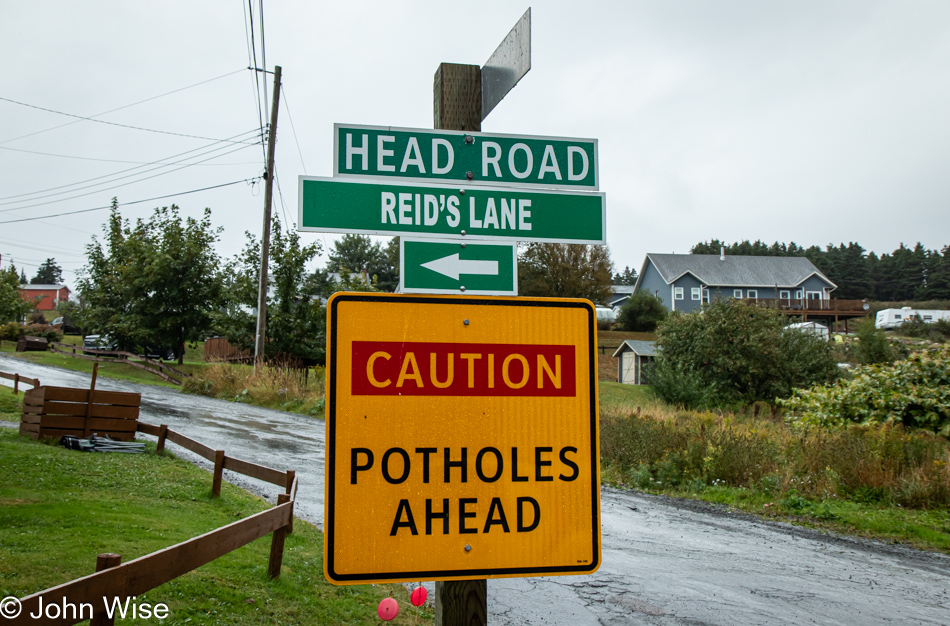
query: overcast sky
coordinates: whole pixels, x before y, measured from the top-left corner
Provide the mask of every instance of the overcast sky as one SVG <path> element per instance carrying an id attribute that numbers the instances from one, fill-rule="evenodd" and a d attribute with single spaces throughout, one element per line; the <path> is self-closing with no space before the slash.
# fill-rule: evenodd
<path id="1" fill-rule="evenodd" d="M 284 90 L 278 126 L 276 214 L 296 222 L 298 174 L 332 175 L 332 123 L 432 128 L 432 77 L 440 61 L 482 65 L 529 5 L 532 9 L 532 70 L 482 124 L 485 132 L 599 138 L 601 189 L 607 196 L 607 236 L 616 269 L 641 266 L 645 252 L 687 252 L 694 243 L 712 238 L 795 242 L 805 245 L 855 241 L 880 254 L 919 241 L 932 250 L 950 244 L 950 1 L 871 1 L 541 1 L 521 5 L 509 1 L 303 2 L 263 1 L 266 66 L 282 65 Z M 117 195 L 121 203 L 171 195 L 166 199 L 122 206 L 122 216 L 137 219 L 172 201 L 193 217 L 210 206 L 215 224 L 225 227 L 218 253 L 229 258 L 242 249 L 245 229 L 261 235 L 263 187 L 247 184 L 263 171 L 263 148 L 214 140 L 251 137 L 260 124 L 253 74 L 248 70 L 247 1 L 79 2 L 3 2 L 0 36 L 7 63 L 0 99 L 0 246 L 3 268 L 13 259 L 32 278 L 38 264 L 51 255 L 62 265 L 70 288 L 92 235 L 100 235 L 105 209 L 17 223 L 12 220 L 104 207 Z M 71 118 L 9 101 L 164 132 L 156 133 Z M 257 62 L 262 65 L 258 0 L 252 0 Z M 225 77 L 133 106 L 125 106 L 221 76 Z M 305 232 L 302 239 L 332 245 L 332 237 Z M 237 181 L 236 185 L 185 195 L 173 194 Z"/>

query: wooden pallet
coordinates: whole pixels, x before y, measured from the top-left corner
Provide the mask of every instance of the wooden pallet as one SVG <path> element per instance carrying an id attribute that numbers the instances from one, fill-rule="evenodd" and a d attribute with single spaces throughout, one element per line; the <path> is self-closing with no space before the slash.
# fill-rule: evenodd
<path id="1" fill-rule="evenodd" d="M 107 435 L 116 440 L 131 441 L 137 429 L 141 394 L 124 392 L 94 391 L 61 387 L 41 386 L 25 392 L 19 433 L 34 439 L 43 438 L 58 438 L 67 435 L 85 438 L 93 434 Z"/>

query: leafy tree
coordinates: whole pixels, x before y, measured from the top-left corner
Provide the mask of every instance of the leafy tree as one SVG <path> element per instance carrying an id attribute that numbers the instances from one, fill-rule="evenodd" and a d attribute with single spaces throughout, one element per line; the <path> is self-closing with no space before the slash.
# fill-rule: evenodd
<path id="1" fill-rule="evenodd" d="M 620 310 L 617 320 L 622 330 L 640 332 L 654 332 L 660 322 L 666 319 L 668 312 L 661 299 L 651 294 L 641 291 L 634 294 Z"/>
<path id="2" fill-rule="evenodd" d="M 358 274 L 365 271 L 371 283 L 375 284 L 378 290 L 392 292 L 398 285 L 398 239 L 391 240 L 384 251 L 380 243 L 373 243 L 368 236 L 347 234 L 337 241 L 329 255 L 327 270 L 331 272 L 341 272 L 346 271 L 352 274 Z M 392 262 L 394 254 L 396 263 Z"/>
<path id="3" fill-rule="evenodd" d="M 794 329 L 784 329 L 785 319 L 778 311 L 762 307 L 749 306 L 740 301 L 728 300 L 711 303 L 700 312 L 686 314 L 674 313 L 658 329 L 659 353 L 653 379 L 659 381 L 655 388 L 669 401 L 683 401 L 670 391 L 681 386 L 706 390 L 703 404 L 730 404 L 738 402 L 770 401 L 790 394 L 793 389 L 833 380 L 838 373 L 830 344 L 815 335 Z"/>
<path id="4" fill-rule="evenodd" d="M 612 292 L 612 264 L 607 246 L 576 244 L 542 243 L 530 243 L 525 245 L 519 257 L 518 268 L 519 295 L 526 296 L 576 298 L 586 298 L 596 303 L 607 302 Z"/>
<path id="5" fill-rule="evenodd" d="M 636 284 L 637 278 L 637 274 L 636 269 L 632 270 L 629 266 L 625 266 L 624 271 L 615 273 L 613 277 L 613 285 L 621 285 L 632 286 Z"/>
<path id="6" fill-rule="evenodd" d="M 47 285 L 58 284 L 62 283 L 62 268 L 57 264 L 53 258 L 48 258 L 39 267 L 36 274 L 30 281 L 31 284 L 43 284 Z"/>
<path id="7" fill-rule="evenodd" d="M 104 229 L 103 242 L 94 239 L 87 247 L 87 266 L 83 268 L 79 291 L 87 304 L 89 323 L 96 329 L 111 336 L 128 350 L 148 345 L 173 346 L 180 364 L 183 360 L 184 342 L 202 339 L 212 327 L 212 312 L 221 305 L 223 287 L 219 258 L 213 248 L 221 230 L 212 228 L 209 209 L 205 209 L 202 219 L 189 218 L 181 219 L 177 205 L 156 209 L 148 220 L 139 219 L 134 224 L 122 220 L 115 198 L 109 220 Z"/>
<path id="8" fill-rule="evenodd" d="M 0 323 L 14 321 L 21 322 L 33 307 L 33 301 L 24 300 L 20 292 L 20 283 L 15 266 L 11 265 L 5 269 L 0 269 Z"/>
<path id="9" fill-rule="evenodd" d="M 321 253 L 321 245 L 317 243 L 302 246 L 297 231 L 284 232 L 279 221 L 275 216 L 272 225 L 269 255 L 269 276 L 273 291 L 268 293 L 264 355 L 266 359 L 295 359 L 310 363 L 322 363 L 325 358 L 325 311 L 320 298 L 322 284 L 326 285 L 326 273 L 309 274 L 305 266 Z M 260 265 L 260 244 L 251 233 L 246 233 L 248 241 L 244 249 L 226 268 L 226 306 L 218 313 L 216 327 L 237 347 L 253 352 L 255 343 L 257 318 L 256 314 Z"/>

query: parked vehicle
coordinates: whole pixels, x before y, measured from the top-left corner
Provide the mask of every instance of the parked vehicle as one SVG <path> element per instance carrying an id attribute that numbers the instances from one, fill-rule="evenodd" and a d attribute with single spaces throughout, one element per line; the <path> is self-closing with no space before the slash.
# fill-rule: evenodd
<path id="1" fill-rule="evenodd" d="M 174 348 L 169 347 L 147 346 L 142 352 L 143 357 L 155 360 L 173 361 L 177 359 Z"/>
<path id="2" fill-rule="evenodd" d="M 875 322 L 875 326 L 880 329 L 894 329 L 900 327 L 903 323 L 916 317 L 920 319 L 925 323 L 933 323 L 939 320 L 946 320 L 950 321 L 950 311 L 944 310 L 935 310 L 913 309 L 910 307 L 904 307 L 900 309 L 887 309 L 879 311 L 876 316 Z"/>
<path id="3" fill-rule="evenodd" d="M 108 335 L 86 335 L 83 340 L 83 352 L 87 354 L 92 354 L 101 351 L 111 351 L 119 349 L 117 343 Z"/>

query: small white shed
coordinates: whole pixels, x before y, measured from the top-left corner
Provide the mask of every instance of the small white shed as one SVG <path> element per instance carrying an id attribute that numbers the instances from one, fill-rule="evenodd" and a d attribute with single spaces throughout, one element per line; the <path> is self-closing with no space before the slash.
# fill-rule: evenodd
<path id="1" fill-rule="evenodd" d="M 644 371 L 644 366 L 653 362 L 657 354 L 655 342 L 638 340 L 625 340 L 612 355 L 618 359 L 618 382 L 626 384 L 649 384 L 649 376 Z"/>

